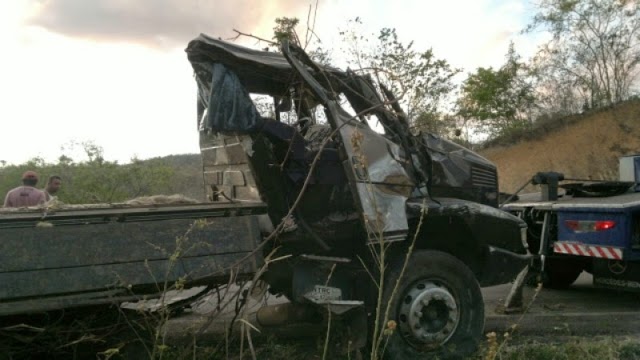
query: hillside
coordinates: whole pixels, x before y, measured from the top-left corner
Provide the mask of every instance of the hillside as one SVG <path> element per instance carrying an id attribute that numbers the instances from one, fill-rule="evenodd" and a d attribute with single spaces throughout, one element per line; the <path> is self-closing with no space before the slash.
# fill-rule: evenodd
<path id="1" fill-rule="evenodd" d="M 179 155 L 171 155 L 157 158 L 145 161 L 157 161 L 174 169 L 174 174 L 171 181 L 173 193 L 184 195 L 188 197 L 202 201 L 206 201 L 206 197 L 204 189 L 202 170 L 202 162 L 200 154 L 183 154 Z"/>
<path id="2" fill-rule="evenodd" d="M 601 179 L 614 180 L 618 178 L 618 156 L 640 153 L 640 100 L 634 100 L 620 104 L 616 107 L 549 121 L 515 143 L 510 145 L 490 145 L 479 152 L 497 165 L 501 191 L 514 192 L 538 171 L 556 171 L 564 173 L 566 177 L 584 179 Z"/>

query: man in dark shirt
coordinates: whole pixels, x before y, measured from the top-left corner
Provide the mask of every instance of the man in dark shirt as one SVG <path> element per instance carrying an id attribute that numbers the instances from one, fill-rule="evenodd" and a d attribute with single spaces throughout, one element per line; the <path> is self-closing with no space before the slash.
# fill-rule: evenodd
<path id="1" fill-rule="evenodd" d="M 4 207 L 23 207 L 34 206 L 42 204 L 46 201 L 46 196 L 44 192 L 36 188 L 35 187 L 38 181 L 38 175 L 33 171 L 26 171 L 22 177 L 23 186 L 16 187 L 8 192 L 5 198 Z"/>
<path id="2" fill-rule="evenodd" d="M 57 193 L 60 189 L 62 180 L 60 176 L 56 175 L 53 175 L 48 178 L 47 184 L 43 190 L 45 194 L 46 200 L 47 201 L 49 201 L 55 198 Z"/>

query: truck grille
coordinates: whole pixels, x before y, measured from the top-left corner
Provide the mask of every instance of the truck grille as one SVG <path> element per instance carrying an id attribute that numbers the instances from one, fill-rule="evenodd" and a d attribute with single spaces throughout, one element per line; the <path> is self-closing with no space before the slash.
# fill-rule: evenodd
<path id="1" fill-rule="evenodd" d="M 471 181 L 473 186 L 488 187 L 494 188 L 497 187 L 497 175 L 495 169 L 487 169 L 476 166 L 472 166 L 471 171 Z"/>

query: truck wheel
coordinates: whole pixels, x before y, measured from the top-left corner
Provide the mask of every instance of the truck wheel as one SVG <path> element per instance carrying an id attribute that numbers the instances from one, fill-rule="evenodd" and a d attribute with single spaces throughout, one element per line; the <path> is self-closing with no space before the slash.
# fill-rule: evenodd
<path id="1" fill-rule="evenodd" d="M 581 262 L 571 261 L 573 259 L 548 259 L 545 265 L 545 270 L 543 276 L 543 283 L 544 287 L 552 289 L 565 289 L 575 282 L 586 266 Z"/>
<path id="2" fill-rule="evenodd" d="M 425 359 L 425 357 L 442 359 L 459 358 L 472 354 L 481 338 L 484 326 L 484 303 L 478 282 L 469 268 L 458 259 L 444 252 L 419 250 L 413 253 L 406 268 L 404 276 L 400 281 L 396 295 L 392 299 L 391 294 L 402 269 L 404 258 L 390 265 L 382 304 L 390 304 L 390 320 L 396 320 L 397 328 L 389 338 L 384 356 L 389 359 Z"/>

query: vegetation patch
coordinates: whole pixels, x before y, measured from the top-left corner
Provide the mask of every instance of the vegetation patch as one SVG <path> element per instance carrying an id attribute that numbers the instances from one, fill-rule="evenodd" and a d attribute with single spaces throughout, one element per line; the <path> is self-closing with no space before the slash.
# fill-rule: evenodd
<path id="1" fill-rule="evenodd" d="M 611 337 L 602 339 L 578 338 L 573 339 L 562 342 L 552 342 L 551 339 L 544 342 L 531 342 L 508 346 L 504 348 L 502 352 L 496 355 L 495 359 L 510 360 L 623 360 L 631 360 L 640 359 L 640 342 L 637 338 L 633 339 L 625 339 L 621 340 L 617 338 Z"/>

